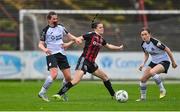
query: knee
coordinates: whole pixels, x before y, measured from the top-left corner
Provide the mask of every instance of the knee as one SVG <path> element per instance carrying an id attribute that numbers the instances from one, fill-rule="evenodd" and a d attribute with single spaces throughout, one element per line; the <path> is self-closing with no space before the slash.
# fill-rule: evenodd
<path id="1" fill-rule="evenodd" d="M 71 81 L 71 77 L 67 77 L 69 78 L 65 78 L 66 82 L 70 82 Z"/>
<path id="2" fill-rule="evenodd" d="M 140 80 L 140 82 L 144 83 L 148 80 L 142 77 Z"/>
<path id="3" fill-rule="evenodd" d="M 74 85 L 78 84 L 80 81 L 81 80 L 73 80 L 70 82 Z"/>
<path id="4" fill-rule="evenodd" d="M 64 75 L 64 78 L 66 82 L 70 82 L 72 80 L 70 75 Z"/>
<path id="5" fill-rule="evenodd" d="M 55 80 L 57 76 L 58 75 L 52 75 L 52 79 Z"/>
<path id="6" fill-rule="evenodd" d="M 82 78 L 73 78 L 71 81 L 72 84 L 75 85 L 79 83 L 81 79 Z"/>
<path id="7" fill-rule="evenodd" d="M 151 69 L 149 72 L 149 73 L 152 77 L 154 74 L 157 74 Z"/>
<path id="8" fill-rule="evenodd" d="M 103 81 L 109 80 L 108 76 L 105 74 L 104 74 L 102 78 Z"/>
<path id="9" fill-rule="evenodd" d="M 53 71 L 52 73 L 51 71 L 51 76 L 53 80 L 55 80 L 57 76 L 57 72 Z"/>

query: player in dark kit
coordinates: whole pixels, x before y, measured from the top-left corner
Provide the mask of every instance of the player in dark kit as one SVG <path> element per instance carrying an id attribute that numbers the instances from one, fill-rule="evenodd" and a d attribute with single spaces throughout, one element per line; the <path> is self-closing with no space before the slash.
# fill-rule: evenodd
<path id="1" fill-rule="evenodd" d="M 97 63 L 96 65 L 95 60 L 98 54 L 101 47 L 104 46 L 107 48 L 115 50 L 122 50 L 123 46 L 124 45 L 118 46 L 117 46 L 107 43 L 103 37 L 102 36 L 103 32 L 104 34 L 104 28 L 102 23 L 100 22 L 93 22 L 92 24 L 92 28 L 94 31 L 88 33 L 82 36 L 78 37 L 79 41 L 81 40 L 85 40 L 85 44 L 82 55 L 80 57 L 77 64 L 75 74 L 73 80 L 64 85 L 57 94 L 53 95 L 54 98 L 58 100 L 63 100 L 63 99 L 62 95 L 65 93 L 72 87 L 78 83 L 79 83 L 83 76 L 86 72 L 91 73 L 99 78 L 103 80 L 105 86 L 109 92 L 112 97 L 115 95 L 115 91 L 113 89 L 110 81 L 106 73 L 104 73 L 100 68 L 99 70 Z"/>

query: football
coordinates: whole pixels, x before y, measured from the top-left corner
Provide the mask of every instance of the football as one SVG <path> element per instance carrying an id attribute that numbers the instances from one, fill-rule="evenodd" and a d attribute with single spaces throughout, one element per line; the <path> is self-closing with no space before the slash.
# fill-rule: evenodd
<path id="1" fill-rule="evenodd" d="M 128 93 L 124 90 L 119 90 L 115 93 L 115 97 L 117 101 L 122 102 L 126 102 L 128 99 Z"/>

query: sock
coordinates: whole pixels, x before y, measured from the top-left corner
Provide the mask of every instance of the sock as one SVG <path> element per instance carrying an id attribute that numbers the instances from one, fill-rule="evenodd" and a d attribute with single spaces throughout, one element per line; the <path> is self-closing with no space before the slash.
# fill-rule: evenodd
<path id="1" fill-rule="evenodd" d="M 57 94 L 62 95 L 66 93 L 71 87 L 73 87 L 72 83 L 70 82 L 69 82 L 65 84 Z"/>
<path id="2" fill-rule="evenodd" d="M 42 87 L 40 92 L 38 93 L 42 94 L 45 94 L 48 88 L 49 88 L 53 81 L 52 77 L 49 75 L 45 81 L 45 82 Z"/>
<path id="3" fill-rule="evenodd" d="M 45 94 L 47 90 L 42 86 L 41 90 L 40 90 L 39 94 Z"/>
<path id="4" fill-rule="evenodd" d="M 152 77 L 158 86 L 159 86 L 160 90 L 160 91 L 164 91 L 165 89 L 161 80 L 160 76 L 156 74 L 153 76 Z"/>
<path id="5" fill-rule="evenodd" d="M 66 82 L 65 78 L 63 78 L 62 85 L 63 86 L 69 82 Z"/>
<path id="6" fill-rule="evenodd" d="M 140 87 L 141 99 L 146 99 L 146 91 L 147 87 L 146 83 L 142 82 L 140 82 Z"/>
<path id="7" fill-rule="evenodd" d="M 66 82 L 65 78 L 63 78 L 62 85 L 62 87 L 66 84 L 69 82 Z"/>
<path id="8" fill-rule="evenodd" d="M 115 92 L 112 87 L 110 80 L 106 80 L 108 81 L 104 81 L 104 84 L 107 89 L 112 97 L 113 95 L 114 97 Z"/>

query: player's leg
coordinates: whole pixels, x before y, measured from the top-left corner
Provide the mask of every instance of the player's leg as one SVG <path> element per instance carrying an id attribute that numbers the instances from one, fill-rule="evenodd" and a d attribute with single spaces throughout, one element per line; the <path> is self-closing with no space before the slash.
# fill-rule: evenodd
<path id="1" fill-rule="evenodd" d="M 152 77 L 158 86 L 159 86 L 160 90 L 160 98 L 161 98 L 165 97 L 166 93 L 166 89 L 165 89 L 162 81 L 160 76 L 159 75 L 159 74 L 164 72 L 165 71 L 165 67 L 164 69 L 163 65 L 159 64 L 157 65 L 150 70 L 150 75 L 151 73 Z"/>
<path id="2" fill-rule="evenodd" d="M 66 69 L 61 70 L 64 76 L 64 78 L 62 82 L 62 87 L 66 84 L 71 81 L 71 77 L 70 68 L 66 68 Z M 62 96 L 63 96 L 65 101 L 68 101 L 68 97 L 67 94 L 63 94 Z"/>
<path id="3" fill-rule="evenodd" d="M 62 88 L 66 83 L 71 81 L 71 78 L 70 67 L 66 56 L 60 53 L 59 53 L 55 55 L 57 56 L 56 57 L 59 69 L 62 71 L 64 78 L 62 82 Z M 66 94 L 63 94 L 64 99 L 65 99 L 67 102 L 68 98 Z"/>
<path id="4" fill-rule="evenodd" d="M 82 78 L 84 74 L 85 73 L 81 70 L 76 70 L 73 78 L 72 81 L 71 81 L 64 85 L 60 91 L 59 90 L 58 94 L 61 95 L 67 92 L 70 88 L 78 83 L 79 83 Z"/>
<path id="5" fill-rule="evenodd" d="M 67 92 L 72 86 L 78 83 L 79 83 L 79 82 L 84 74 L 85 72 L 86 74 L 86 71 L 87 67 L 86 67 L 84 58 L 80 57 L 78 61 L 78 63 L 76 67 L 76 71 L 75 72 L 74 77 L 71 82 L 70 71 L 70 69 L 67 69 L 69 66 L 67 59 L 68 58 L 65 58 L 63 64 L 64 62 L 63 66 L 65 66 L 62 68 L 66 68 L 66 69 L 62 71 L 66 80 L 67 82 L 68 80 L 67 85 L 66 83 L 58 93 L 59 95 L 63 95 L 62 94 Z"/>
<path id="6" fill-rule="evenodd" d="M 51 68 L 50 70 L 50 74 L 46 79 L 38 95 L 39 97 L 46 101 L 49 101 L 47 96 L 45 95 L 48 89 L 51 85 L 54 79 L 55 80 L 56 79 L 58 70 L 56 69 L 58 68 Z"/>
<path id="7" fill-rule="evenodd" d="M 63 83 L 64 86 L 66 83 L 71 81 L 71 75 L 70 68 L 66 68 L 68 69 L 61 70 L 64 76 Z"/>
<path id="8" fill-rule="evenodd" d="M 135 100 L 138 101 L 145 100 L 146 99 L 147 85 L 146 83 L 149 78 L 151 77 L 150 73 L 151 67 L 147 67 L 144 72 L 143 76 L 141 77 L 139 85 L 140 85 L 140 99 Z"/>
<path id="9" fill-rule="evenodd" d="M 62 95 L 66 93 L 69 89 L 78 83 L 79 83 L 82 78 L 84 74 L 84 71 L 80 70 L 76 70 L 73 78 L 72 81 L 69 82 L 64 85 L 59 91 L 56 95 L 53 95 L 54 98 L 58 100 L 61 100 L 66 101 Z"/>
<path id="10" fill-rule="evenodd" d="M 66 56 L 61 54 L 62 53 L 59 53 L 56 55 L 58 66 L 62 72 L 64 76 L 65 80 L 64 79 L 64 84 L 71 81 L 71 77 L 70 66 Z"/>
<path id="11" fill-rule="evenodd" d="M 104 72 L 98 68 L 93 74 L 94 75 L 98 77 L 103 80 L 105 86 L 109 92 L 112 97 L 114 97 L 115 93 L 114 88 L 113 90 L 112 85 L 108 77 L 105 72 Z"/>
<path id="12" fill-rule="evenodd" d="M 60 70 L 62 71 L 64 78 L 62 82 L 62 85 L 65 85 L 66 83 L 71 81 L 71 77 L 70 66 L 69 64 L 66 56 L 60 53 L 56 54 L 57 63 Z"/>
<path id="13" fill-rule="evenodd" d="M 78 61 L 78 63 L 76 67 L 76 72 L 75 70 L 74 79 L 73 77 L 72 81 L 70 81 L 63 86 L 56 95 L 53 95 L 53 97 L 59 100 L 63 99 L 62 98 L 62 95 L 65 93 L 72 87 L 76 84 L 79 83 L 79 82 L 85 73 L 86 73 L 87 67 L 84 62 L 84 58 L 80 57 Z"/>
<path id="14" fill-rule="evenodd" d="M 45 95 L 48 89 L 52 83 L 54 79 L 55 80 L 56 79 L 58 70 L 57 69 L 57 64 L 56 59 L 54 55 L 50 55 L 46 57 L 48 69 L 50 72 L 50 74 L 46 79 L 38 95 L 39 97 L 46 101 L 49 101 L 46 95 Z"/>

